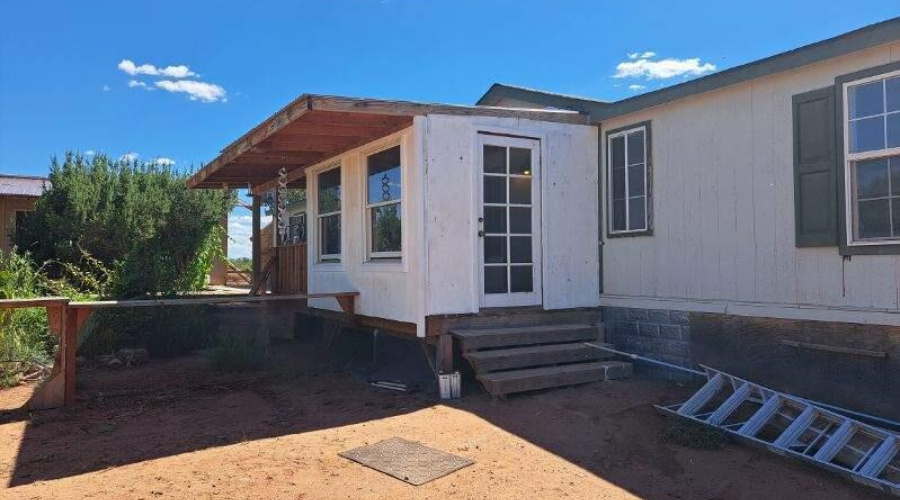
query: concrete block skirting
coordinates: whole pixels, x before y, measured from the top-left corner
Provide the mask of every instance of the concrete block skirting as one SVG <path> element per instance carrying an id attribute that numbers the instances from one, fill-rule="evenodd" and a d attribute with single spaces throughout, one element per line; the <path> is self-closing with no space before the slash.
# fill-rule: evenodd
<path id="1" fill-rule="evenodd" d="M 692 368 L 701 363 L 788 393 L 893 419 L 900 420 L 900 327 L 879 325 L 743 316 L 670 310 L 614 307 L 602 307 L 607 341 L 625 351 Z M 674 370 L 659 368 L 640 362 L 635 365 L 637 373 L 669 379 L 685 379 Z"/>

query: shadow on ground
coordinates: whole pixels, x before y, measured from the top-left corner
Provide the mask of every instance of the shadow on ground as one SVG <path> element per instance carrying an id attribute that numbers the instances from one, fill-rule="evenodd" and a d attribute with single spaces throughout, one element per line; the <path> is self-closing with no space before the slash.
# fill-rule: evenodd
<path id="1" fill-rule="evenodd" d="M 381 348 L 392 356 L 380 356 L 381 371 L 366 370 L 372 346 L 368 338 L 349 335 L 326 346 L 318 340 L 274 346 L 271 369 L 253 375 L 229 376 L 211 374 L 202 355 L 155 363 L 129 370 L 82 373 L 78 402 L 73 408 L 32 414 L 19 441 L 18 451 L 7 468 L 10 488 L 80 475 L 200 450 L 265 439 L 382 420 L 440 406 L 428 384 L 430 369 L 417 343 L 401 349 Z M 635 380 L 592 384 L 495 401 L 468 385 L 468 396 L 445 406 L 473 415 L 481 431 L 495 426 L 508 442 L 502 445 L 515 457 L 517 448 L 529 443 L 563 460 L 569 473 L 574 470 L 588 481 L 601 480 L 640 498 L 729 499 L 739 498 L 852 499 L 872 498 L 873 492 L 811 469 L 780 460 L 770 455 L 732 445 L 716 451 L 694 450 L 667 443 L 660 437 L 668 423 L 653 411 L 652 405 L 679 402 L 690 391 L 665 382 Z M 423 386 L 420 392 L 400 393 L 373 388 L 365 382 L 370 377 L 405 381 Z M 482 459 L 477 466 L 502 472 L 518 465 L 506 455 Z M 533 481 L 560 474 L 551 463 L 537 475 L 522 475 L 520 481 Z M 0 415 L 0 428 L 28 415 L 17 409 Z M 464 470 L 447 480 L 463 482 L 470 471 Z M 460 423 L 446 422 L 448 431 Z"/>

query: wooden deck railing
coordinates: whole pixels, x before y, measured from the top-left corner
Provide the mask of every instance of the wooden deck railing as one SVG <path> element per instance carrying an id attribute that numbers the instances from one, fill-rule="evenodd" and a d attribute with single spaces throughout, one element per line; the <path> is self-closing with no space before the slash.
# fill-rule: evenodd
<path id="1" fill-rule="evenodd" d="M 47 409 L 71 405 L 75 402 L 76 358 L 78 335 L 93 312 L 100 309 L 205 305 L 245 302 L 261 302 L 317 299 L 324 298 L 334 298 L 339 304 L 351 326 L 356 324 L 355 302 L 358 292 L 339 292 L 335 293 L 300 293 L 275 295 L 265 294 L 258 296 L 236 295 L 220 295 L 205 297 L 139 300 L 75 302 L 66 297 L 52 297 L 28 299 L 0 299 L 0 310 L 31 308 L 44 308 L 47 312 L 50 331 L 59 338 L 59 346 L 50 378 L 35 390 L 28 404 L 30 409 Z M 261 308 L 264 315 L 266 308 Z"/>
<path id="2" fill-rule="evenodd" d="M 276 267 L 273 274 L 274 278 L 271 290 L 275 293 L 304 293 L 308 292 L 307 281 L 308 277 L 307 268 L 307 245 L 304 243 L 279 246 L 274 249 L 276 257 Z"/>

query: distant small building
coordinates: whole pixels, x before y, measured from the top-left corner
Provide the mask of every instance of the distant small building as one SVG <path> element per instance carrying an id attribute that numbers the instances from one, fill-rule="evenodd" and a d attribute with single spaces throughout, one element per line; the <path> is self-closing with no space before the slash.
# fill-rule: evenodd
<path id="1" fill-rule="evenodd" d="M 49 179 L 42 177 L 5 175 L 0 174 L 0 250 L 8 253 L 13 247 L 13 236 L 22 216 L 27 212 L 33 211 L 36 200 L 50 185 Z"/>

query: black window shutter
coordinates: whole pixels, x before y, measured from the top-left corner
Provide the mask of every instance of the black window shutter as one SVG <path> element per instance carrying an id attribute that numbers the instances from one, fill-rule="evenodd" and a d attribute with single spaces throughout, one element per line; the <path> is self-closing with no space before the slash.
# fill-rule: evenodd
<path id="1" fill-rule="evenodd" d="M 834 86 L 793 96 L 793 134 L 796 247 L 809 247 L 838 246 L 837 176 L 835 152 L 835 101 Z"/>

